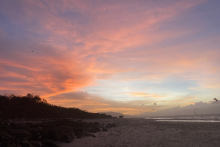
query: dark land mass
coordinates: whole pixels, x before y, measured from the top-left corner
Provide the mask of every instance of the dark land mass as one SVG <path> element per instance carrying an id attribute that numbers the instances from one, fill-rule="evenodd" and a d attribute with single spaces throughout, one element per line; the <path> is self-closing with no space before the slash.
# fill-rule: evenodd
<path id="1" fill-rule="evenodd" d="M 104 114 L 95 113 L 91 113 L 77 108 L 66 108 L 49 104 L 46 100 L 42 99 L 38 96 L 35 96 L 31 94 L 27 94 L 26 96 L 10 95 L 0 95 L 0 147 L 58 147 L 58 145 L 54 142 L 59 141 L 67 143 L 73 142 L 74 138 L 81 138 L 85 136 L 89 136 L 96 137 L 93 133 L 101 131 L 108 131 L 109 128 L 117 126 L 110 123 L 106 125 L 101 124 L 98 122 L 85 122 L 81 119 L 87 119 L 108 118 L 112 118 L 112 116 Z"/>
<path id="2" fill-rule="evenodd" d="M 112 118 L 112 116 L 111 115 L 107 115 L 103 113 L 94 113 L 88 112 L 85 110 L 81 110 L 77 108 L 67 108 L 54 105 L 50 104 L 44 99 L 43 99 L 36 95 L 28 94 L 25 96 L 15 95 L 11 94 L 13 95 L 0 95 L 0 118 L 51 118 L 74 118 L 81 119 L 88 118 L 86 119 L 99 118 Z"/>

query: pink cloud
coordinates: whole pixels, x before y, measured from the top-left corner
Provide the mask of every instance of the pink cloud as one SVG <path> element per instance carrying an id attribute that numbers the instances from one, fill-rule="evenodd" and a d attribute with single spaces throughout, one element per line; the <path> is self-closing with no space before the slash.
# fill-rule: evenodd
<path id="1" fill-rule="evenodd" d="M 83 54 L 96 54 L 121 51 L 124 51 L 126 47 L 136 46 L 142 44 L 150 43 L 151 44 L 169 37 L 174 36 L 170 34 L 158 34 L 153 31 L 159 27 L 161 22 L 171 17 L 175 17 L 179 13 L 196 5 L 199 1 L 190 2 L 186 1 L 175 2 L 169 1 L 161 5 L 157 5 L 154 1 L 146 2 L 142 5 L 137 1 L 135 2 L 131 1 L 125 5 L 123 1 L 111 3 L 105 2 L 94 2 L 95 4 L 77 1 L 63 1 L 59 3 L 51 1 L 46 2 L 46 5 L 39 1 L 23 1 L 20 5 L 21 9 L 17 8 L 12 11 L 5 9 L 4 11 L 10 18 L 14 18 L 16 12 L 17 15 L 23 15 L 22 20 L 14 19 L 10 19 L 17 24 L 22 25 L 36 21 L 39 22 L 35 25 L 28 26 L 29 34 L 30 38 L 36 39 L 31 32 L 35 32 L 39 34 L 43 34 L 47 33 L 48 37 L 45 41 L 48 43 L 54 44 L 54 43 L 62 48 L 71 48 L 71 46 L 65 45 L 71 42 L 78 43 L 85 43 L 84 47 L 73 47 L 75 48 L 73 52 L 79 52 L 82 57 L 81 51 L 84 50 Z M 91 48 L 97 46 L 101 48 L 95 51 Z M 17 14 L 16 11 L 21 12 Z M 16 8 L 13 5 L 11 7 Z"/>
<path id="2" fill-rule="evenodd" d="M 32 92 L 36 94 L 51 95 L 59 93 L 71 91 L 87 85 L 91 82 L 92 77 L 86 73 L 86 69 L 79 64 L 77 60 L 73 59 L 71 55 L 60 52 L 57 52 L 56 48 L 51 48 L 47 46 L 42 45 L 38 45 L 37 49 L 32 52 L 30 51 L 36 46 L 33 44 L 27 46 L 22 45 L 21 51 L 24 54 L 9 52 L 11 50 L 15 50 L 19 44 L 11 42 L 9 46 L 7 43 L 2 43 L 2 48 L 4 49 L 6 46 L 10 50 L 2 50 L 5 56 L 1 56 L 0 65 L 1 72 L 0 76 L 4 82 L 1 85 L 1 90 L 5 89 L 4 87 L 12 91 L 16 89 L 19 94 L 24 94 L 28 92 Z M 3 80 L 8 78 L 14 80 Z"/>

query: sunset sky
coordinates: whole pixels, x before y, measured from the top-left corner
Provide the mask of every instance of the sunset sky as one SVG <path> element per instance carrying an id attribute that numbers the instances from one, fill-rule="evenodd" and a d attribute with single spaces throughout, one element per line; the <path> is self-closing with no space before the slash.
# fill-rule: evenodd
<path id="1" fill-rule="evenodd" d="M 75 107 L 92 112 L 103 112 L 110 111 L 133 115 L 147 112 L 160 111 L 177 107 L 184 107 L 193 106 L 199 103 L 211 104 L 214 98 L 220 99 L 220 0 L 214 0 L 91 0 L 1 0 L 0 5 L 0 94 L 15 94 L 24 95 L 32 93 L 46 99 L 50 103 L 66 107 Z"/>

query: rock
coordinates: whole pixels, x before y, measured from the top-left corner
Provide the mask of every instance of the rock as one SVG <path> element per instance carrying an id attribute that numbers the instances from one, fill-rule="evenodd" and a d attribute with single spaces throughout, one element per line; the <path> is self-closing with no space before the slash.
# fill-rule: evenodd
<path id="1" fill-rule="evenodd" d="M 109 131 L 105 128 L 102 128 L 102 131 Z"/>
<path id="2" fill-rule="evenodd" d="M 100 130 L 100 128 L 96 127 L 89 127 L 88 130 L 88 132 L 93 133 L 99 132 Z"/>
<path id="3" fill-rule="evenodd" d="M 2 130 L 0 130 L 0 147 L 15 147 L 16 145 L 14 142 L 14 138 L 6 132 Z"/>
<path id="4" fill-rule="evenodd" d="M 97 137 L 93 134 L 89 134 L 93 137 Z"/>
<path id="5" fill-rule="evenodd" d="M 75 134 L 72 128 L 68 126 L 63 125 L 59 127 L 58 127 L 55 129 L 51 129 L 48 134 L 48 138 L 54 141 L 60 141 L 68 143 L 72 142 L 74 140 Z"/>
<path id="6" fill-rule="evenodd" d="M 33 146 L 29 143 L 23 143 L 21 147 L 31 147 Z"/>
<path id="7" fill-rule="evenodd" d="M 59 147 L 57 144 L 50 140 L 46 139 L 47 140 L 43 140 L 42 143 L 42 147 Z"/>
<path id="8" fill-rule="evenodd" d="M 45 130 L 43 127 L 40 127 L 32 129 L 31 134 L 33 135 L 31 136 L 33 140 L 40 140 L 48 138 L 48 131 L 49 133 L 48 127 L 45 127 Z"/>
<path id="9" fill-rule="evenodd" d="M 82 138 L 85 134 L 86 130 L 85 132 L 85 129 L 81 128 L 75 128 L 74 130 L 75 134 L 77 137 L 78 138 Z"/>
<path id="10" fill-rule="evenodd" d="M 109 128 L 116 127 L 116 124 L 112 123 L 113 124 L 109 123 L 106 125 L 106 128 Z"/>
<path id="11" fill-rule="evenodd" d="M 60 129 L 62 133 L 61 141 L 64 142 L 69 143 L 73 141 L 75 137 L 75 134 L 72 128 L 68 126 L 63 126 L 65 125 L 61 126 L 60 125 Z"/>
<path id="12" fill-rule="evenodd" d="M 95 133 L 100 131 L 100 128 L 99 128 L 97 123 L 94 123 L 90 122 L 89 124 L 88 122 L 87 129 L 88 127 L 88 132 Z"/>
<path id="13" fill-rule="evenodd" d="M 30 142 L 33 147 L 41 147 L 41 143 L 36 141 L 32 141 Z"/>
<path id="14" fill-rule="evenodd" d="M 82 123 L 84 121 L 80 120 L 75 121 L 78 123 Z"/>
<path id="15" fill-rule="evenodd" d="M 36 131 L 31 131 L 33 141 L 34 140 L 40 140 L 41 138 L 41 136 L 40 132 Z"/>
<path id="16" fill-rule="evenodd" d="M 97 126 L 100 126 L 100 123 L 99 122 L 95 122 L 93 123 Z"/>
<path id="17" fill-rule="evenodd" d="M 27 130 L 16 129 L 12 129 L 8 131 L 12 136 L 20 140 L 20 142 L 27 142 L 31 135 Z"/>
<path id="18" fill-rule="evenodd" d="M 48 133 L 48 139 L 50 139 L 54 141 L 60 141 L 62 136 L 62 133 L 60 129 L 58 128 L 56 129 L 50 129 Z"/>
<path id="19" fill-rule="evenodd" d="M 73 139 L 66 135 L 64 135 L 61 137 L 61 141 L 67 143 L 69 143 L 73 141 Z"/>
<path id="20" fill-rule="evenodd" d="M 12 123 L 11 125 L 13 128 L 14 129 L 26 130 L 29 131 L 31 129 L 25 124 L 16 124 Z"/>
<path id="21" fill-rule="evenodd" d="M 87 136 L 97 137 L 93 134 L 89 134 L 91 133 L 95 133 L 99 131 L 101 131 L 99 127 L 104 128 L 104 124 L 102 127 L 98 122 L 84 122 L 81 120 L 76 121 L 72 121 L 67 119 L 52 119 L 48 120 L 44 120 L 43 122 L 39 123 L 24 123 L 20 124 L 16 122 L 7 121 L 4 123 L 0 123 L 0 147 L 47 147 L 58 146 L 52 141 L 61 141 L 67 143 L 69 143 L 73 141 L 75 137 L 82 138 L 80 137 Z M 109 125 L 108 123 L 108 127 L 112 127 L 115 125 Z M 105 131 L 105 129 L 102 130 Z M 40 141 L 43 140 L 42 142 Z"/>
<path id="22" fill-rule="evenodd" d="M 95 135 L 90 133 L 86 133 L 85 136 L 89 136 L 88 137 L 90 136 L 93 137 L 97 137 Z"/>
<path id="23" fill-rule="evenodd" d="M 82 120 L 79 120 L 75 122 L 70 123 L 72 124 L 70 125 L 74 128 L 73 129 L 83 128 L 87 128 L 88 124 L 87 122 L 83 122 Z"/>

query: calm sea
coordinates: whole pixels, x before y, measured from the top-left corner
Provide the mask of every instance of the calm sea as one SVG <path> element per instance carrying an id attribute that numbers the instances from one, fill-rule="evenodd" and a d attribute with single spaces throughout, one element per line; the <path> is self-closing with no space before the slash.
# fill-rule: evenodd
<path id="1" fill-rule="evenodd" d="M 220 122 L 220 115 L 218 114 L 207 114 L 209 115 L 205 114 L 207 115 L 192 115 L 176 116 L 167 116 L 153 117 L 149 117 L 145 119 L 155 119 L 157 121 L 168 121 L 183 122 Z"/>

